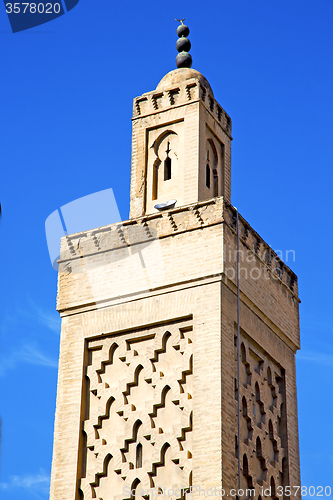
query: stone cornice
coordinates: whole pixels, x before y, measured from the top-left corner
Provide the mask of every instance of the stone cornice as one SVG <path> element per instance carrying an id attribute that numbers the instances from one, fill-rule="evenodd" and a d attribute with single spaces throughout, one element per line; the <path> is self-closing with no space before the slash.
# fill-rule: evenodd
<path id="1" fill-rule="evenodd" d="M 230 117 L 205 87 L 201 85 L 197 79 L 193 78 L 171 88 L 161 91 L 155 90 L 135 98 L 133 102 L 133 116 L 132 120 L 135 120 L 181 106 L 190 104 L 196 102 L 201 102 L 213 117 L 220 125 L 231 140 L 231 128 L 232 126 Z"/>
<path id="2" fill-rule="evenodd" d="M 73 234 L 62 238 L 61 251 L 61 257 L 59 261 L 61 271 L 68 261 L 138 244 L 144 244 L 156 238 L 160 239 L 190 231 L 201 229 L 218 224 L 225 224 L 236 235 L 236 209 L 225 201 L 221 196 L 210 200 L 185 206 L 177 207 L 167 211 L 152 214 L 88 231 Z M 294 296 L 298 298 L 298 289 L 297 276 L 279 257 L 240 214 L 239 218 L 240 226 L 240 239 L 242 243 L 281 284 Z"/>
<path id="3" fill-rule="evenodd" d="M 255 254 L 255 255 L 273 276 L 281 282 L 294 296 L 298 298 L 298 279 L 296 275 L 281 259 L 277 254 L 260 236 L 244 218 L 239 213 L 239 226 L 240 240 L 246 248 Z M 230 204 L 224 202 L 224 221 L 232 231 L 236 235 L 236 209 Z"/>

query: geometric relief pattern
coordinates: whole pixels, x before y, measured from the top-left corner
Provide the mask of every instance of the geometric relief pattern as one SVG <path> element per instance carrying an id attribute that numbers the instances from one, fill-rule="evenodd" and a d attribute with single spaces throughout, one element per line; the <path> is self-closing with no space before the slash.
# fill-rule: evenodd
<path id="1" fill-rule="evenodd" d="M 82 472 L 79 485 L 81 498 L 85 500 L 96 498 L 101 500 L 148 499 L 154 495 L 146 491 L 153 488 L 159 492 L 159 499 L 168 498 L 163 492 L 163 488 L 176 490 L 190 488 L 192 473 L 192 376 L 193 370 L 192 327 L 190 321 L 180 322 L 119 335 L 107 336 L 87 343 L 86 387 L 86 413 L 83 425 L 83 445 L 81 449 Z"/>
<path id="2" fill-rule="evenodd" d="M 273 499 L 277 498 L 276 491 L 276 486 L 283 486 L 288 485 L 287 446 L 285 395 L 285 381 L 284 370 L 268 356 L 265 352 L 244 336 L 241 335 L 240 364 L 240 451 L 242 472 L 241 477 L 241 486 L 243 490 L 255 488 L 257 492 L 267 488 L 271 488 L 271 495 Z M 235 358 L 237 362 L 237 343 L 235 349 Z M 238 397 L 236 387 L 236 398 Z"/>

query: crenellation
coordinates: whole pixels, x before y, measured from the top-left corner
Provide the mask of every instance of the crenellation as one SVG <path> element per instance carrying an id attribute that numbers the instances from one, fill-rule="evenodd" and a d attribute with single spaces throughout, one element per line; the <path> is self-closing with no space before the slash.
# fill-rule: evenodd
<path id="1" fill-rule="evenodd" d="M 95 245 L 98 250 L 100 250 L 101 249 L 99 244 L 99 240 L 96 236 L 96 234 L 93 235 L 93 240 Z"/>
<path id="2" fill-rule="evenodd" d="M 257 237 L 255 237 L 254 240 L 254 250 L 255 254 L 259 256 L 260 255 L 261 243 L 261 239 Z"/>
<path id="3" fill-rule="evenodd" d="M 273 258 L 272 253 L 272 249 L 268 246 L 266 245 L 264 249 L 264 260 L 268 268 L 269 267 L 270 269 L 271 265 L 272 259 Z"/>
<path id="4" fill-rule="evenodd" d="M 222 108 L 218 105 L 216 106 L 217 110 L 217 117 L 219 122 L 221 122 L 222 118 L 222 114 L 223 112 Z"/>
<path id="5" fill-rule="evenodd" d="M 206 88 L 204 86 L 200 85 L 200 97 L 203 103 L 205 103 L 207 92 Z"/>
<path id="6" fill-rule="evenodd" d="M 149 237 L 150 233 L 155 233 L 157 238 L 162 238 L 168 236 L 174 232 L 176 227 L 183 230 L 192 230 L 199 227 L 203 224 L 207 225 L 214 224 L 222 220 L 222 198 L 187 206 L 175 208 L 169 211 L 145 216 L 134 220 L 130 220 L 97 229 L 92 232 L 90 231 L 73 234 L 62 239 L 61 254 L 61 258 L 59 262 L 63 262 L 71 258 L 71 254 L 75 257 L 91 255 L 96 252 L 96 245 L 95 242 L 98 235 L 99 251 L 105 251 L 124 247 L 124 246 L 146 241 L 145 234 Z M 75 252 L 74 246 L 78 246 L 78 242 L 80 242 L 81 253 Z M 136 228 L 140 238 L 135 239 L 135 230 Z M 205 213 L 205 221 L 201 217 L 201 213 Z M 188 213 L 193 213 L 194 217 L 188 217 Z M 67 251 L 74 250 L 73 254 Z"/>
<path id="7" fill-rule="evenodd" d="M 225 132 L 230 136 L 231 132 L 231 120 L 229 116 L 218 103 L 212 95 L 208 94 L 206 88 L 198 83 L 194 79 L 193 83 L 188 83 L 167 89 L 163 92 L 152 91 L 134 99 L 133 112 L 133 120 L 148 115 L 167 110 L 172 107 L 186 104 L 190 101 L 192 102 L 201 101 L 207 109 L 219 123 Z"/>
<path id="8" fill-rule="evenodd" d="M 199 211 L 198 208 L 194 207 L 192 207 L 192 210 L 194 214 L 198 221 L 199 221 L 200 225 L 204 225 L 204 221 L 201 216 Z"/>
<path id="9" fill-rule="evenodd" d="M 163 95 L 159 94 L 161 95 L 152 95 L 151 98 L 152 104 L 154 109 L 157 110 L 159 108 L 158 103 L 158 99 L 159 99 L 164 95 L 162 94 Z"/>
<path id="10" fill-rule="evenodd" d="M 291 270 L 258 234 L 254 230 L 244 218 L 239 213 L 240 233 L 240 238 L 243 244 L 254 253 L 273 275 L 277 277 L 297 298 L 298 294 L 297 277 Z M 236 209 L 229 204 L 225 202 L 223 214 L 225 220 L 234 233 L 236 232 Z"/>
<path id="11" fill-rule="evenodd" d="M 139 115 L 144 115 L 146 111 L 149 104 L 148 102 L 148 98 L 146 97 L 142 97 L 137 99 L 136 98 L 135 105 L 136 113 Z"/>
<path id="12" fill-rule="evenodd" d="M 240 225 L 240 229 L 241 237 L 244 241 L 245 242 L 247 242 L 247 239 L 249 235 L 249 226 L 246 224 L 244 223 Z"/>
<path id="13" fill-rule="evenodd" d="M 225 223 L 236 233 L 236 210 L 221 197 L 212 199 L 205 202 L 175 208 L 163 213 L 154 214 L 97 229 L 92 232 L 88 231 L 64 237 L 62 241 L 60 264 L 73 258 L 77 258 L 93 254 L 97 252 L 126 247 L 138 243 L 145 243 L 150 237 L 161 238 L 167 237 L 176 232 L 190 231 L 207 226 Z M 276 278 L 280 281 L 297 297 L 298 290 L 297 283 L 297 277 L 281 259 L 253 229 L 243 217 L 239 214 L 240 228 L 240 238 L 242 242 Z"/>
<path id="14" fill-rule="evenodd" d="M 227 134 L 231 135 L 231 119 L 225 112 L 226 122 L 226 130 Z"/>
<path id="15" fill-rule="evenodd" d="M 214 113 L 214 106 L 215 102 L 213 98 L 210 95 L 208 96 L 209 100 L 209 108 L 212 113 Z"/>
<path id="16" fill-rule="evenodd" d="M 195 83 L 190 84 L 186 85 L 185 89 L 188 100 L 189 101 L 195 97 L 194 94 L 195 89 L 197 89 L 197 84 Z"/>
<path id="17" fill-rule="evenodd" d="M 124 232 L 122 228 L 118 224 L 117 229 L 121 242 L 126 244 L 127 242 L 125 238 Z"/>
<path id="18" fill-rule="evenodd" d="M 171 213 L 169 212 L 168 211 L 167 216 L 168 218 L 170 223 L 173 230 L 173 231 L 177 231 L 178 228 L 176 223 L 175 222 L 174 218 L 173 218 Z"/>
<path id="19" fill-rule="evenodd" d="M 72 255 L 76 255 L 75 249 L 73 243 L 70 238 L 71 237 L 65 236 L 68 247 L 69 250 Z"/>
<path id="20" fill-rule="evenodd" d="M 143 218 L 142 221 L 143 226 L 147 236 L 149 237 L 147 238 L 152 238 L 153 236 L 145 218 Z"/>
<path id="21" fill-rule="evenodd" d="M 178 88 L 174 89 L 172 89 L 167 91 L 167 93 L 169 100 L 170 105 L 172 106 L 178 103 L 180 91 L 180 89 Z"/>

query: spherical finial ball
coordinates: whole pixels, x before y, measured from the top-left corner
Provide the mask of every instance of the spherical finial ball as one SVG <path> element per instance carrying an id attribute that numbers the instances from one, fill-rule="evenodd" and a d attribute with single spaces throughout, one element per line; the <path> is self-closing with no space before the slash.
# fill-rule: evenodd
<path id="1" fill-rule="evenodd" d="M 192 59 L 191 55 L 187 52 L 181 52 L 177 55 L 176 60 L 177 69 L 178 68 L 191 68 L 192 64 Z"/>
<path id="2" fill-rule="evenodd" d="M 181 37 L 183 38 L 179 38 L 176 43 L 176 48 L 178 52 L 184 52 L 182 51 L 189 52 L 191 48 L 191 44 L 189 39 L 185 37 Z"/>
<path id="3" fill-rule="evenodd" d="M 177 28 L 177 33 L 178 37 L 187 37 L 189 35 L 190 31 L 188 27 L 186 25 L 182 24 Z"/>

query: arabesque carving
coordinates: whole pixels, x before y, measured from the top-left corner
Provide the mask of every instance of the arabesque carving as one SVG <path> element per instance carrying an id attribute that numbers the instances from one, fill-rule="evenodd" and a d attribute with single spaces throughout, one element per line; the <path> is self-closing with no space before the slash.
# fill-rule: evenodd
<path id="1" fill-rule="evenodd" d="M 273 499 L 275 496 L 275 487 L 288 485 L 286 412 L 285 403 L 285 379 L 284 370 L 261 349 L 256 347 L 247 337 L 241 336 L 240 398 L 241 402 L 241 434 L 240 449 L 242 468 L 242 488 L 247 489 L 254 488 L 258 491 L 271 487 Z"/>
<path id="2" fill-rule="evenodd" d="M 164 498 L 163 488 L 186 489 L 191 485 L 192 457 L 192 376 L 193 372 L 192 327 L 190 322 L 184 321 L 180 323 L 117 335 L 112 335 L 88 342 L 88 364 L 86 368 L 86 402 L 87 414 L 83 424 L 84 443 L 81 447 L 82 469 L 80 484 L 81 496 L 86 500 L 97 498 L 101 500 L 118 500 L 152 496 L 146 491 L 152 488 L 161 489 L 160 499 Z"/>

